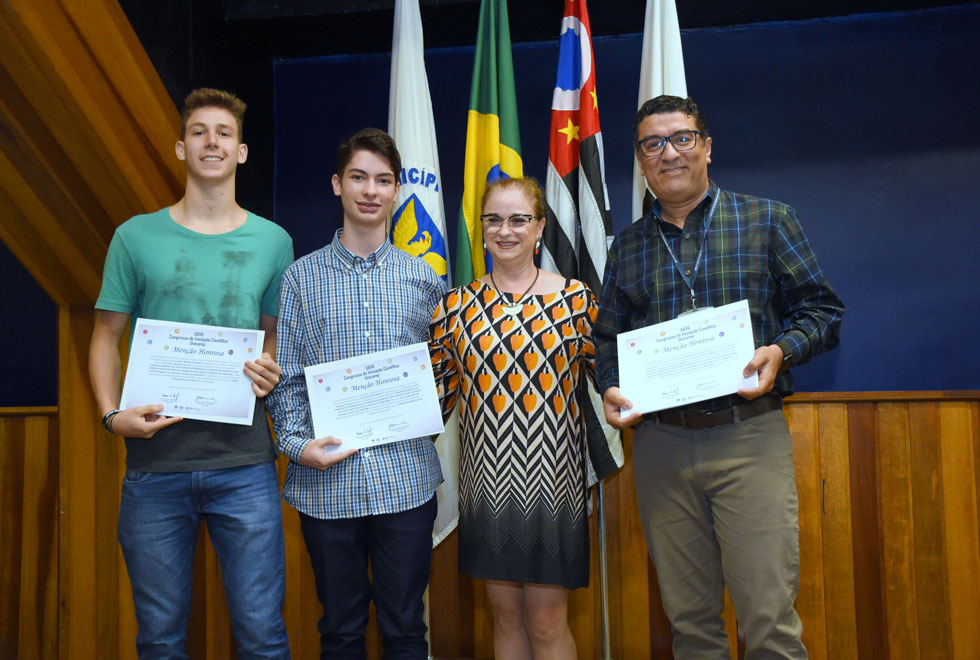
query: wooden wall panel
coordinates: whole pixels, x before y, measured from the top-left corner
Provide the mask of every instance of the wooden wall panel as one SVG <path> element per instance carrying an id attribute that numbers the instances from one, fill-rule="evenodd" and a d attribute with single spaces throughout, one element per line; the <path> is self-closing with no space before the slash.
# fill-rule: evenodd
<path id="1" fill-rule="evenodd" d="M 847 429 L 849 447 L 852 535 L 857 617 L 858 657 L 867 658 L 888 658 L 888 643 L 884 618 L 882 551 L 880 525 L 875 404 L 861 402 L 848 406 Z"/>
<path id="2" fill-rule="evenodd" d="M 58 613 L 57 554 L 58 533 L 57 520 L 58 495 L 57 490 L 58 439 L 55 409 L 36 408 L 0 411 L 0 658 L 51 658 L 57 656 L 57 617 Z"/>
<path id="3" fill-rule="evenodd" d="M 950 620 L 947 565 L 945 559 L 945 547 L 943 531 L 943 501 L 942 497 L 938 411 L 940 406 L 934 402 L 914 402 L 909 404 L 909 426 L 910 454 L 914 460 L 910 481 L 912 497 L 912 525 L 914 532 L 914 545 L 913 549 L 915 586 L 918 620 L 916 624 L 919 630 L 930 632 L 919 636 L 919 656 L 925 660 L 940 660 L 952 657 L 951 637 L 948 624 Z"/>
<path id="4" fill-rule="evenodd" d="M 637 508 L 632 460 L 633 432 L 628 430 L 623 436 L 625 463 L 623 468 L 606 480 L 607 492 L 615 491 L 618 495 L 616 508 L 608 507 L 604 515 L 611 531 L 615 530 L 615 536 L 610 539 L 610 551 L 619 576 L 620 591 L 611 593 L 610 599 L 617 604 L 610 608 L 611 613 L 619 613 L 618 617 L 610 616 L 611 620 L 619 623 L 611 628 L 613 657 L 646 660 L 670 648 L 669 625 L 662 613 L 652 565 L 649 561 L 643 532 Z M 651 604 L 650 593 L 656 594 L 656 608 Z M 665 634 L 655 635 L 655 630 Z"/>
<path id="5" fill-rule="evenodd" d="M 816 660 L 906 658 L 969 660 L 980 656 L 980 633 L 974 624 L 980 595 L 980 464 L 980 393 L 801 395 L 787 404 L 787 414 L 794 442 L 800 509 L 802 579 L 798 603 L 810 656 Z M 51 411 L 0 411 L 0 587 L 0 658 L 133 658 L 135 628 L 128 582 L 114 535 L 124 451 L 118 439 L 81 423 L 60 429 Z M 670 658 L 671 639 L 635 509 L 630 460 L 625 468 L 605 482 L 608 550 L 611 658 Z M 492 622 L 482 583 L 457 573 L 455 533 L 433 552 L 430 598 L 432 647 L 436 657 L 492 658 Z M 316 623 L 320 610 L 295 510 L 285 506 L 287 597 L 284 613 L 294 657 L 316 657 L 318 650 Z M 203 532 L 195 566 L 197 586 L 191 632 L 192 658 L 222 660 L 235 656 L 218 566 Z M 78 415 L 93 415 L 87 385 L 82 380 L 91 312 L 66 309 L 60 317 L 64 332 L 61 407 Z M 581 659 L 601 657 L 597 556 L 592 585 L 571 595 L 570 620 Z M 725 615 L 734 659 L 745 652 L 735 637 L 735 616 L 727 599 Z M 380 659 L 380 643 L 373 623 L 369 635 L 369 658 Z M 597 554 L 597 526 L 593 517 L 593 545 Z M 632 437 L 627 434 L 627 457 L 631 457 Z"/>
<path id="6" fill-rule="evenodd" d="M 299 516 L 295 509 L 283 503 L 283 519 L 286 555 L 286 598 L 283 614 L 289 633 L 291 653 L 294 658 L 318 658 L 319 648 L 319 637 L 316 626 L 322 610 L 315 591 L 312 567 L 308 557 L 300 528 Z M 281 482 L 284 478 L 288 460 L 281 456 L 277 464 Z"/>
<path id="7" fill-rule="evenodd" d="M 980 603 L 980 547 L 978 543 L 978 517 L 976 471 L 974 462 L 977 431 L 973 424 L 975 417 L 972 409 L 976 404 L 954 402 L 940 408 L 940 440 L 945 544 L 949 575 L 950 625 L 953 632 L 952 640 L 953 658 L 957 660 L 980 658 L 980 628 L 977 624 L 978 607 Z"/>
<path id="8" fill-rule="evenodd" d="M 905 660 L 919 660 L 919 648 L 913 554 L 913 539 L 908 411 L 905 403 L 882 403 L 877 406 L 878 450 L 881 534 L 884 555 L 889 560 L 883 563 L 883 593 L 890 657 Z"/>
<path id="9" fill-rule="evenodd" d="M 78 660 L 97 657 L 105 640 L 99 638 L 100 627 L 96 624 L 100 609 L 97 602 L 96 539 L 107 530 L 97 530 L 95 500 L 98 487 L 105 486 L 96 482 L 96 457 L 94 449 L 99 427 L 91 423 L 73 425 L 64 423 L 59 424 L 61 461 L 59 476 L 60 501 L 66 504 L 61 510 L 60 525 L 59 588 L 61 608 L 59 614 L 59 659 Z M 95 420 L 98 416 L 92 396 L 87 385 L 87 350 L 93 314 L 61 307 L 59 311 L 59 410 L 61 420 L 67 411 L 79 420 Z M 108 609 L 115 607 L 116 600 L 102 604 Z"/>
<path id="10" fill-rule="evenodd" d="M 825 602 L 824 615 L 827 634 L 827 658 L 846 660 L 858 657 L 852 527 L 850 479 L 850 457 L 846 406 L 842 403 L 824 403 L 815 407 L 817 418 L 817 435 L 812 439 L 819 449 L 821 476 L 822 551 Z M 807 408 L 808 404 L 800 403 L 788 407 L 787 413 L 794 418 L 796 408 Z M 795 441 L 806 440 L 795 435 Z M 804 632 L 809 621 L 804 620 Z"/>
<path id="11" fill-rule="evenodd" d="M 800 549 L 800 588 L 795 607 L 806 624 L 803 633 L 803 641 L 811 657 L 818 658 L 827 657 L 827 637 L 825 613 L 823 538 L 821 505 L 822 501 L 822 481 L 819 444 L 811 441 L 816 437 L 817 412 L 814 405 L 801 404 L 786 413 L 794 443 L 794 456 L 799 503 Z"/>

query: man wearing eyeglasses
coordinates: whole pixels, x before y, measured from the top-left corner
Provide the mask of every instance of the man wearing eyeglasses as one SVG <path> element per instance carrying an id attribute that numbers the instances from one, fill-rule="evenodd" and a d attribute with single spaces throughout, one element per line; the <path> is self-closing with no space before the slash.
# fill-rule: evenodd
<path id="1" fill-rule="evenodd" d="M 712 145 L 705 120 L 693 100 L 662 95 L 643 103 L 634 120 L 635 151 L 639 166 L 656 200 L 651 210 L 617 237 L 610 249 L 595 332 L 598 376 L 608 422 L 619 429 L 634 426 L 633 459 L 638 506 L 650 554 L 656 566 L 663 604 L 674 631 L 674 658 L 729 658 L 729 645 L 722 617 L 724 588 L 728 586 L 748 658 L 807 658 L 801 639 L 802 625 L 794 607 L 799 581 L 798 517 L 792 443 L 780 402 L 795 390 L 789 368 L 837 345 L 844 306 L 824 276 L 793 208 L 779 202 L 721 190 L 708 176 Z M 758 386 L 730 395 L 647 414 L 619 414 L 633 405 L 620 393 L 616 334 L 671 320 L 688 312 L 732 303 L 748 299 L 757 349 L 742 375 L 758 374 Z"/>

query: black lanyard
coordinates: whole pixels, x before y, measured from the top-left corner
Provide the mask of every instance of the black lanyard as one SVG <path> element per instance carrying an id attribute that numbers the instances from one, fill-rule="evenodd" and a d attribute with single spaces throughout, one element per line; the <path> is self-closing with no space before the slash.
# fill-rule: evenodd
<path id="1" fill-rule="evenodd" d="M 675 268 L 685 283 L 689 287 L 691 298 L 691 309 L 686 311 L 691 311 L 697 309 L 696 302 L 694 284 L 703 257 L 708 236 L 708 230 L 712 221 L 720 196 L 720 194 L 716 194 L 707 212 L 707 219 L 704 223 L 702 240 L 695 263 L 689 277 L 668 242 L 659 223 L 657 225 L 658 233 L 674 264 Z"/>

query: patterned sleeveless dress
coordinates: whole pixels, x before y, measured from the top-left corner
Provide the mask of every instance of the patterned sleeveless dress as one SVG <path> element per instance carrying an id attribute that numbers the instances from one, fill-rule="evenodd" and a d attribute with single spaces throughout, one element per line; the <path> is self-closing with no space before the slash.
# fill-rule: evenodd
<path id="1" fill-rule="evenodd" d="M 501 309 L 514 298 L 477 280 L 447 293 L 435 313 L 430 329 L 430 348 L 437 385 L 446 413 L 460 405 L 459 568 L 474 578 L 557 585 L 571 589 L 588 585 L 590 567 L 584 431 L 578 394 L 581 377 L 594 378 L 594 346 L 591 335 L 597 309 L 596 299 L 586 285 L 577 281 L 557 293 L 524 296 L 522 310 L 512 317 Z"/>

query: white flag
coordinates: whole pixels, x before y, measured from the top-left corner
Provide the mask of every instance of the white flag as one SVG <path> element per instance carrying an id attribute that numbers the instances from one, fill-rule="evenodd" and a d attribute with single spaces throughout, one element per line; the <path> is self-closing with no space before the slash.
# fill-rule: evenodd
<path id="1" fill-rule="evenodd" d="M 423 55 L 423 34 L 418 0 L 396 0 L 394 19 L 389 105 L 388 131 L 395 141 L 402 159 L 399 196 L 392 222 L 391 239 L 395 246 L 425 260 L 447 284 L 450 278 L 441 177 L 432 108 Z M 433 534 L 433 546 L 437 544 L 455 528 L 458 520 L 458 466 L 459 460 L 458 415 L 455 411 L 436 443 L 445 480 L 437 490 L 439 506 Z"/>
<path id="2" fill-rule="evenodd" d="M 647 100 L 665 94 L 687 98 L 687 91 L 679 26 L 674 0 L 647 0 L 645 17 L 638 99 L 638 108 Z M 634 167 L 633 221 L 643 216 L 643 200 L 648 188 L 634 157 Z"/>
<path id="3" fill-rule="evenodd" d="M 424 259 L 447 283 L 449 276 L 445 218 L 438 153 L 431 102 L 423 55 L 423 33 L 418 0 L 397 0 L 395 8 L 389 103 L 388 133 L 394 138 L 402 159 L 401 186 L 392 224 L 392 242 L 399 248 Z"/>

